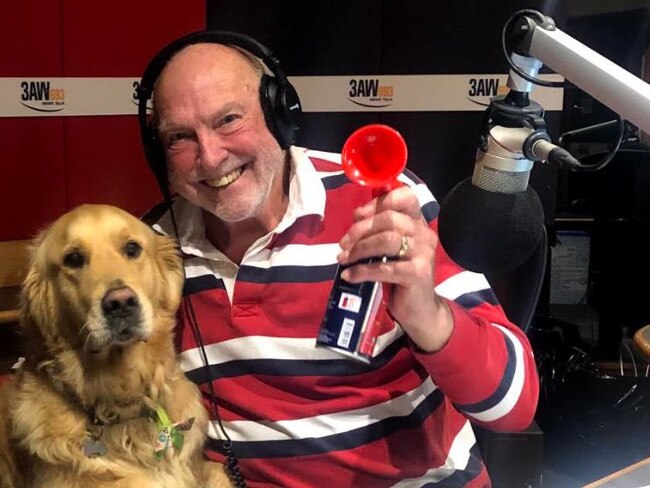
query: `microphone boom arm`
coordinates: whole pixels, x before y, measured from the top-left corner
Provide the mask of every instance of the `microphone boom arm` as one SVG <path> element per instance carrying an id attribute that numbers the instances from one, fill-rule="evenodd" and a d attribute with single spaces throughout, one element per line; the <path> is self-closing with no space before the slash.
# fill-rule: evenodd
<path id="1" fill-rule="evenodd" d="M 518 48 L 530 56 L 539 60 L 552 69 L 644 131 L 650 133 L 650 85 L 560 30 L 551 21 L 542 23 L 534 22 L 532 29 L 519 44 Z"/>
<path id="2" fill-rule="evenodd" d="M 473 183 L 481 188 L 502 193 L 513 193 L 525 190 L 534 161 L 550 162 L 577 170 L 594 170 L 605 166 L 585 167 L 565 149 L 552 143 L 546 132 L 543 120 L 544 108 L 528 99 L 542 62 L 646 132 L 650 134 L 650 85 L 560 30 L 551 19 L 536 11 L 525 10 L 517 13 L 509 20 L 504 29 L 504 51 L 507 42 L 512 48 L 509 61 L 513 68 L 509 72 L 508 83 L 510 90 L 507 96 L 493 98 L 486 112 L 486 122 L 479 146 Z M 512 145 L 526 132 L 529 136 L 522 140 L 519 147 Z M 502 155 L 501 145 L 511 151 L 511 155 Z M 620 120 L 622 138 L 623 124 Z M 562 86 L 556 83 L 550 86 Z"/>

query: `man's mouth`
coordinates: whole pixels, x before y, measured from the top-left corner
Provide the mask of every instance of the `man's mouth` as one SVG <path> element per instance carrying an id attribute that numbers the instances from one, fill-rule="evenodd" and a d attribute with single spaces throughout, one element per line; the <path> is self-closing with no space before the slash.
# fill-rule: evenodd
<path id="1" fill-rule="evenodd" d="M 205 180 L 204 179 L 204 183 L 214 188 L 219 188 L 224 187 L 230 184 L 239 178 L 243 172 L 244 167 L 242 166 L 237 168 L 229 173 L 217 179 Z"/>

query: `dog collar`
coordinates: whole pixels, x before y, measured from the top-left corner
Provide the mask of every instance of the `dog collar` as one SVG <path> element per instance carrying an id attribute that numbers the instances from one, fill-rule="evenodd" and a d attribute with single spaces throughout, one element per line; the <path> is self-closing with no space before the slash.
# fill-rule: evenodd
<path id="1" fill-rule="evenodd" d="M 106 422 L 97 415 L 94 408 L 92 414 L 82 407 L 88 418 L 88 426 L 86 430 L 86 437 L 83 444 L 83 450 L 86 457 L 92 458 L 105 456 L 107 452 L 107 448 L 102 439 L 104 431 L 104 426 L 116 425 L 125 422 L 136 419 L 145 418 L 151 420 L 153 414 L 151 409 L 144 407 L 139 415 L 123 419 L 118 417 L 116 421 Z"/>

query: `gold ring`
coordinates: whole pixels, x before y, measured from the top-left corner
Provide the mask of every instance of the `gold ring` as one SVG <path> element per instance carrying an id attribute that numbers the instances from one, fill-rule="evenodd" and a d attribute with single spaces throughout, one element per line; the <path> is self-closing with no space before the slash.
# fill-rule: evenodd
<path id="1" fill-rule="evenodd" d="M 405 256 L 409 248 L 408 238 L 402 234 L 401 238 L 401 242 L 400 247 L 397 253 L 397 257 L 401 258 Z"/>

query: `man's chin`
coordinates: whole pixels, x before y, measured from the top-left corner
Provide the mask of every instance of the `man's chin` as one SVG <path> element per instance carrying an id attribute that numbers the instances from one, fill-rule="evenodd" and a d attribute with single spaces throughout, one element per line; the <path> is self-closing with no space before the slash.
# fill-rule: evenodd
<path id="1" fill-rule="evenodd" d="M 263 205 L 263 200 L 257 201 L 252 201 L 248 195 L 256 195 L 255 190 L 251 190 L 245 194 L 232 192 L 229 196 L 226 192 L 218 195 L 218 201 L 210 200 L 205 200 L 197 204 L 210 216 L 215 217 L 221 221 L 229 223 L 233 223 L 240 222 L 254 218 L 261 212 Z"/>
<path id="2" fill-rule="evenodd" d="M 241 206 L 233 205 L 234 202 L 229 202 L 229 204 L 227 205 L 209 208 L 207 210 L 204 206 L 204 211 L 223 222 L 232 223 L 242 222 L 254 218 L 256 214 L 256 208 L 248 208 L 245 206 Z"/>

